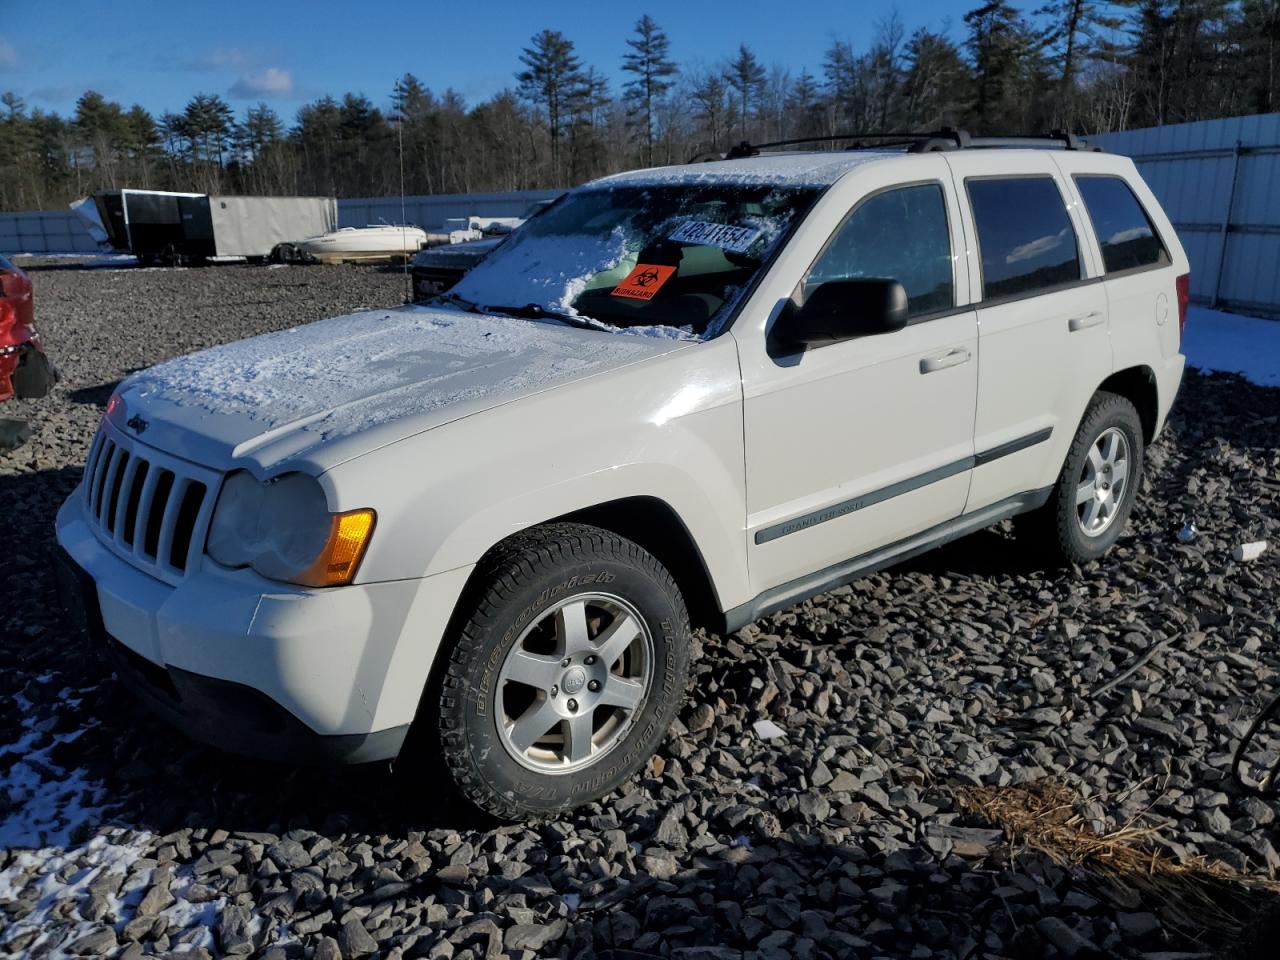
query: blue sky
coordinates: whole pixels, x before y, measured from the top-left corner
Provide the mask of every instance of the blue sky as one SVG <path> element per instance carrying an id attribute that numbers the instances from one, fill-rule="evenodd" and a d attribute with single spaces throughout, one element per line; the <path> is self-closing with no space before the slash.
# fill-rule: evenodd
<path id="1" fill-rule="evenodd" d="M 620 82 L 618 65 L 634 21 L 646 11 L 669 32 L 674 58 L 685 64 L 714 64 L 747 42 L 765 62 L 819 70 L 824 51 L 835 37 L 865 48 L 878 20 L 894 10 L 894 0 L 647 0 L 640 6 L 571 0 L 413 0 L 394 2 L 201 2 L 138 0 L 0 0 L 0 90 L 16 91 L 30 106 L 69 114 L 81 92 L 90 88 L 127 105 L 137 102 L 153 112 L 179 111 L 195 92 L 218 93 L 241 113 L 256 101 L 267 101 L 289 121 L 302 103 L 327 93 L 362 92 L 384 107 L 396 78 L 410 71 L 435 91 L 452 85 L 473 104 L 514 83 L 518 55 L 534 33 L 544 28 L 559 29 L 575 42 L 583 61 L 602 69 L 616 88 Z M 949 20 L 952 36 L 961 38 L 964 12 L 979 0 L 914 0 L 896 4 L 907 31 L 923 25 L 940 30 Z"/>

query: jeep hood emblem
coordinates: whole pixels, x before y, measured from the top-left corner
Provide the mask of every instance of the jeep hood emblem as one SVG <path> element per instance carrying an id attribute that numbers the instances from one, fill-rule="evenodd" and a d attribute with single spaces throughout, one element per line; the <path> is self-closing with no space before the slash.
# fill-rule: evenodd
<path id="1" fill-rule="evenodd" d="M 147 429 L 149 425 L 148 421 L 144 419 L 139 415 L 135 414 L 125 424 L 139 435 Z"/>

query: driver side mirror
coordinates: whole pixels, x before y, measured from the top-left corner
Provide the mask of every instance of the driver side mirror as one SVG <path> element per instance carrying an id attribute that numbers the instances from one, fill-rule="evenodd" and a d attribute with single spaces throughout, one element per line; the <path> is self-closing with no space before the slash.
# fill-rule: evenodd
<path id="1" fill-rule="evenodd" d="M 789 311 L 779 332 L 787 341 L 802 345 L 819 345 L 861 337 L 898 331 L 906 326 L 909 314 L 907 293 L 900 282 L 886 278 L 859 278 L 827 281 L 812 290 L 801 305 Z"/>

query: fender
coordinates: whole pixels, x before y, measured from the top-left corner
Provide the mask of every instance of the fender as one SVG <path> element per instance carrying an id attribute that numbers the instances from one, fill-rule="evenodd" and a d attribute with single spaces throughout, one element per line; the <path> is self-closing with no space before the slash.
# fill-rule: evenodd
<path id="1" fill-rule="evenodd" d="M 321 477 L 335 510 L 373 507 L 379 523 L 357 581 L 366 582 L 429 576 L 473 564 L 498 541 L 533 525 L 629 496 L 655 498 L 670 507 L 691 534 L 701 551 L 722 611 L 747 599 L 745 492 L 741 384 L 735 340 L 723 337 L 614 374 L 573 383 L 459 420 L 336 466 Z"/>

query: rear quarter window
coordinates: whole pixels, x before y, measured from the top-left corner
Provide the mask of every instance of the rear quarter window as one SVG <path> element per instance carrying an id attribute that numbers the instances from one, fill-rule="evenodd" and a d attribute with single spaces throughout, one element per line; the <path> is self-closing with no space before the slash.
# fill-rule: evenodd
<path id="1" fill-rule="evenodd" d="M 1056 181 L 1050 176 L 970 179 L 966 185 L 975 221 L 982 266 L 983 300 L 991 300 L 1029 296 L 1080 280 L 1083 275 L 1077 239 Z"/>
<path id="2" fill-rule="evenodd" d="M 1077 175 L 1074 179 L 1088 213 L 1100 246 L 1106 274 L 1148 267 L 1168 265 L 1171 260 L 1148 215 L 1126 182 L 1119 177 L 1095 175 Z"/>

